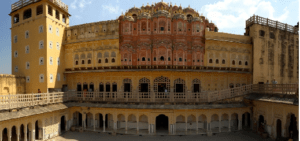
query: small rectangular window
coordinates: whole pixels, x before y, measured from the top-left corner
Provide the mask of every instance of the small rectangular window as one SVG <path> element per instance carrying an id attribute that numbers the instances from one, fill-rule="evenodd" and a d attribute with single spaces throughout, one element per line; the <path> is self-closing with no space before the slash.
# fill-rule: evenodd
<path id="1" fill-rule="evenodd" d="M 44 59 L 45 58 L 41 57 L 39 59 L 39 65 L 43 65 L 44 63 Z"/>
<path id="2" fill-rule="evenodd" d="M 53 29 L 52 30 L 52 25 L 49 25 L 49 33 L 52 33 Z"/>
<path id="3" fill-rule="evenodd" d="M 275 34 L 272 32 L 270 32 L 270 37 L 271 39 L 275 39 Z"/>
<path id="4" fill-rule="evenodd" d="M 261 30 L 260 29 L 259 34 L 261 37 L 264 37 L 265 33 L 265 31 Z"/>
<path id="5" fill-rule="evenodd" d="M 58 41 L 56 44 L 57 50 L 60 50 L 60 45 Z"/>
<path id="6" fill-rule="evenodd" d="M 50 74 L 50 79 L 49 80 L 51 84 L 53 81 L 53 76 L 54 75 Z"/>
<path id="7" fill-rule="evenodd" d="M 29 38 L 29 31 L 25 31 L 25 37 L 26 39 Z"/>
<path id="8" fill-rule="evenodd" d="M 49 48 L 52 49 L 53 47 L 53 42 L 51 40 L 49 43 Z"/>
<path id="9" fill-rule="evenodd" d="M 14 37 L 14 43 L 17 43 L 18 39 L 16 34 Z"/>
<path id="10" fill-rule="evenodd" d="M 30 63 L 28 62 L 26 62 L 26 69 L 29 69 L 30 67 Z"/>
<path id="11" fill-rule="evenodd" d="M 39 33 L 43 33 L 43 25 L 42 25 L 40 26 L 39 27 Z"/>
<path id="12" fill-rule="evenodd" d="M 164 27 L 161 27 L 161 31 L 164 31 Z"/>
<path id="13" fill-rule="evenodd" d="M 57 61 L 57 65 L 60 65 L 60 58 L 58 56 Z"/>
<path id="14" fill-rule="evenodd" d="M 28 54 L 29 52 L 29 46 L 25 46 L 25 54 Z"/>
<path id="15" fill-rule="evenodd" d="M 26 82 L 29 83 L 30 81 L 30 76 L 27 76 L 26 78 Z"/>
<path id="16" fill-rule="evenodd" d="M 39 40 L 39 49 L 43 49 L 44 47 L 44 43 L 42 39 L 40 42 Z"/>
<path id="17" fill-rule="evenodd" d="M 15 58 L 18 57 L 18 51 L 16 51 L 15 50 L 14 55 Z"/>
<path id="18" fill-rule="evenodd" d="M 49 59 L 49 64 L 52 65 L 53 65 L 53 58 L 51 56 Z"/>
<path id="19" fill-rule="evenodd" d="M 59 28 L 56 28 L 56 35 L 59 36 Z"/>

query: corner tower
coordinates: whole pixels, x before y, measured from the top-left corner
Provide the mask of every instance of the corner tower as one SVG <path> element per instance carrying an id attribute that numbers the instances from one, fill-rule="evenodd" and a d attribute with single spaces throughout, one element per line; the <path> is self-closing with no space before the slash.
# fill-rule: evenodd
<path id="1" fill-rule="evenodd" d="M 64 55 L 62 45 L 64 29 L 69 26 L 69 19 L 68 6 L 63 3 L 59 0 L 20 0 L 12 5 L 12 10 L 10 14 L 11 18 L 11 27 L 12 61 L 12 74 L 26 77 L 26 93 L 37 93 L 39 88 L 43 94 L 52 90 L 62 88 L 66 81 L 63 74 L 64 70 L 64 59 L 62 59 Z"/>

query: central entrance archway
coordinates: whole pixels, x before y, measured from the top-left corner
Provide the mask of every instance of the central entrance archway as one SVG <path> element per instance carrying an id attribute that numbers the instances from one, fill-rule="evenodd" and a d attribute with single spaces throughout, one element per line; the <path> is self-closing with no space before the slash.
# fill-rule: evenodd
<path id="1" fill-rule="evenodd" d="M 168 131 L 168 117 L 162 114 L 156 117 L 156 131 Z"/>

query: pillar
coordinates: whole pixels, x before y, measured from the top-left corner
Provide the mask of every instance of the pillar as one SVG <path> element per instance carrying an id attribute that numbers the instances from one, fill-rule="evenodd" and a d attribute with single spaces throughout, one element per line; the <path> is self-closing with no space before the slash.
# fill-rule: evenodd
<path id="1" fill-rule="evenodd" d="M 221 116 L 219 116 L 219 132 L 221 132 Z"/>
<path id="2" fill-rule="evenodd" d="M 230 133 L 231 131 L 231 116 L 229 116 L 229 121 L 228 119 L 229 123 L 229 124 L 228 128 Z"/>
<path id="3" fill-rule="evenodd" d="M 139 118 L 137 118 L 137 135 L 139 132 Z"/>
<path id="4" fill-rule="evenodd" d="M 150 125 L 148 121 L 148 132 L 150 135 Z"/>
<path id="5" fill-rule="evenodd" d="M 95 118 L 96 114 L 94 114 L 93 117 L 93 129 L 95 132 L 96 125 Z"/>
<path id="6" fill-rule="evenodd" d="M 242 118 L 239 114 L 238 117 L 238 130 L 242 130 Z"/>
<path id="7" fill-rule="evenodd" d="M 27 125 L 25 123 L 24 128 L 24 141 L 27 141 Z M 2 136 L 1 135 L 1 137 L 2 137 Z"/>
<path id="8" fill-rule="evenodd" d="M 0 141 L 3 141 L 2 137 L 3 135 L 2 136 L 3 129 L 0 128 Z"/>
<path id="9" fill-rule="evenodd" d="M 127 119 L 125 119 L 125 133 L 127 133 Z"/>
<path id="10" fill-rule="evenodd" d="M 87 118 L 86 114 L 82 114 L 83 118 L 82 119 L 82 123 L 83 129 L 86 129 L 86 118 Z"/>
<path id="11" fill-rule="evenodd" d="M 103 132 L 105 132 L 105 127 L 106 125 L 105 124 L 105 119 L 106 121 L 105 117 L 106 118 L 105 114 L 103 114 Z"/>
<path id="12" fill-rule="evenodd" d="M 11 134 L 12 129 L 11 127 L 11 129 L 7 129 L 8 134 L 7 132 L 8 140 L 9 141 L 11 141 L 11 136 L 12 132 Z"/>
<path id="13" fill-rule="evenodd" d="M 36 140 L 35 139 L 35 129 L 32 129 L 31 134 L 31 138 L 30 136 L 31 140 L 32 141 Z M 33 121 L 33 123 L 34 123 L 34 122 Z"/>
<path id="14" fill-rule="evenodd" d="M 198 114 L 196 117 L 196 132 L 198 135 Z"/>
<path id="15" fill-rule="evenodd" d="M 20 141 L 20 126 L 19 129 L 17 127 L 16 129 L 17 134 L 16 132 L 17 135 L 17 141 Z"/>

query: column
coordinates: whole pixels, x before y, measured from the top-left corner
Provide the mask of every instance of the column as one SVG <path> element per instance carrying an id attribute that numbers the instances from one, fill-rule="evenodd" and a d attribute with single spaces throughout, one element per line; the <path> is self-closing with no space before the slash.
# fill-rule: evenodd
<path id="1" fill-rule="evenodd" d="M 195 116 L 197 116 L 196 119 L 196 132 L 198 135 L 198 115 Z"/>
<path id="2" fill-rule="evenodd" d="M 125 133 L 127 133 L 127 119 L 125 119 Z"/>
<path id="3" fill-rule="evenodd" d="M 219 116 L 219 132 L 221 132 L 221 116 Z"/>
<path id="4" fill-rule="evenodd" d="M 21 130 L 19 125 L 19 130 L 17 127 L 16 129 L 17 134 L 16 132 L 17 135 L 17 141 L 20 141 L 20 130 Z"/>
<path id="5" fill-rule="evenodd" d="M 242 118 L 239 114 L 238 117 L 238 130 L 242 130 Z"/>
<path id="6" fill-rule="evenodd" d="M 106 127 L 105 123 L 105 119 L 106 121 L 105 117 L 106 117 L 104 113 L 103 116 L 103 132 L 105 132 L 105 125 Z"/>
<path id="7" fill-rule="evenodd" d="M 93 128 L 95 129 L 93 129 L 95 132 L 96 125 L 95 118 L 96 114 L 94 114 L 93 117 Z"/>
<path id="8" fill-rule="evenodd" d="M 27 125 L 25 123 L 24 128 L 24 141 L 27 141 Z"/>
<path id="9" fill-rule="evenodd" d="M 148 123 L 148 132 L 150 135 L 150 129 L 151 131 L 149 121 Z"/>
<path id="10" fill-rule="evenodd" d="M 3 135 L 2 134 L 3 130 L 4 129 L 0 128 L 0 141 L 3 141 L 2 137 Z"/>
<path id="11" fill-rule="evenodd" d="M 185 130 L 186 135 L 187 133 L 187 115 L 185 118 L 185 126 L 186 124 Z"/>
<path id="12" fill-rule="evenodd" d="M 229 116 L 229 121 L 228 119 L 229 123 L 229 124 L 228 128 L 230 133 L 231 131 L 231 116 Z"/>
<path id="13" fill-rule="evenodd" d="M 34 141 L 35 139 L 35 129 L 32 129 L 31 134 L 31 141 Z M 33 121 L 33 123 L 34 123 L 34 122 Z"/>
<path id="14" fill-rule="evenodd" d="M 137 118 L 137 135 L 139 132 L 139 118 Z M 137 115 L 137 117 L 138 117 L 138 116 Z"/>
<path id="15" fill-rule="evenodd" d="M 11 141 L 11 136 L 12 132 L 11 134 L 12 129 L 11 127 L 11 129 L 7 129 L 8 134 L 7 132 L 8 140 L 9 141 Z"/>

